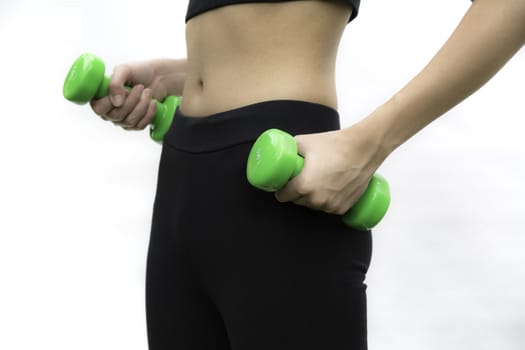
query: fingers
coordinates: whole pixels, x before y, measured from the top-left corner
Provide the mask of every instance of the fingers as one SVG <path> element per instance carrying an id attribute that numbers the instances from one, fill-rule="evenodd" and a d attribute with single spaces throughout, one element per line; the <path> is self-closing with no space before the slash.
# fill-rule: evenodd
<path id="1" fill-rule="evenodd" d="M 297 153 L 300 155 L 304 156 L 307 152 L 307 143 L 303 141 L 303 140 L 305 136 L 303 135 L 297 135 L 293 137 L 297 145 Z"/>
<path id="2" fill-rule="evenodd" d="M 338 131 L 330 131 L 316 134 L 298 135 L 294 137 L 297 144 L 297 152 L 304 157 L 304 166 L 298 175 L 288 182 L 285 186 L 275 193 L 275 198 L 280 202 L 289 202 L 329 213 L 342 215 L 357 202 L 367 188 L 372 174 L 368 168 L 356 166 L 363 161 L 359 157 L 351 163 L 352 157 L 348 160 L 348 155 L 344 152 L 346 140 L 342 140 Z"/>
<path id="3" fill-rule="evenodd" d="M 144 90 L 144 86 L 140 84 L 135 86 L 134 86 L 128 94 L 123 103 L 120 107 L 115 107 L 106 115 L 109 120 L 123 125 L 125 120 L 136 107 L 139 103 L 141 99 L 141 96 Z"/>
<path id="4" fill-rule="evenodd" d="M 336 198 L 328 198 L 328 197 L 318 193 L 308 193 L 310 194 L 300 196 L 295 199 L 291 200 L 292 203 L 310 208 L 311 209 L 333 214 L 343 214 L 348 208 L 343 204 L 338 202 Z"/>
<path id="5" fill-rule="evenodd" d="M 138 123 L 135 128 L 137 130 L 141 130 L 143 129 L 150 124 L 151 124 L 156 114 L 157 106 L 157 102 L 155 101 L 149 101 L 149 104 L 145 113 L 141 120 Z"/>
<path id="6" fill-rule="evenodd" d="M 334 214 L 341 215 L 345 214 L 352 205 L 356 202 L 359 197 L 352 195 L 346 202 L 341 202 L 341 198 L 331 198 L 323 197 L 319 195 L 314 195 L 310 196 L 304 196 L 292 202 L 295 204 L 307 207 L 311 209 L 325 212 L 330 214 Z"/>
<path id="7" fill-rule="evenodd" d="M 331 193 L 320 191 L 311 186 L 298 176 L 289 182 L 282 188 L 278 191 L 274 193 L 275 198 L 280 202 L 292 202 L 295 204 L 307 207 L 311 209 L 325 212 L 331 214 L 343 215 L 358 201 L 367 188 L 367 182 L 353 186 L 349 192 L 348 190 Z"/>
<path id="8" fill-rule="evenodd" d="M 312 191 L 306 183 L 305 185 L 303 178 L 298 176 L 291 180 L 282 188 L 275 192 L 275 198 L 280 202 L 284 202 L 295 201 L 302 197 L 306 196 Z"/>
<path id="9" fill-rule="evenodd" d="M 115 125 L 120 126 L 127 130 L 141 130 L 151 123 L 155 116 L 156 112 L 156 102 L 151 100 L 157 95 L 162 95 L 163 86 L 160 83 L 154 84 L 153 76 L 153 72 L 149 64 L 122 64 L 115 67 L 109 83 L 109 95 L 100 99 L 91 101 L 90 104 L 94 112 L 104 120 L 113 122 Z M 159 96 L 160 100 L 166 96 Z"/>
<path id="10" fill-rule="evenodd" d="M 109 114 L 114 107 L 109 98 L 105 97 L 100 99 L 90 101 L 90 105 L 94 112 L 104 120 L 108 120 L 107 114 Z"/>
<path id="11" fill-rule="evenodd" d="M 360 198 L 354 194 L 344 202 L 341 202 L 342 198 L 337 197 L 333 198 L 326 197 L 321 194 L 312 193 L 312 194 L 307 195 L 299 197 L 291 202 L 295 204 L 307 207 L 314 210 L 321 211 L 332 214 L 342 215 L 347 212 L 350 207 Z"/>
<path id="12" fill-rule="evenodd" d="M 142 130 L 147 126 L 152 123 L 156 113 L 156 108 L 157 102 L 151 99 L 151 89 L 145 89 L 141 97 L 139 102 L 130 114 L 120 124 L 124 129 L 129 130 Z"/>
<path id="13" fill-rule="evenodd" d="M 111 103 L 115 107 L 119 107 L 123 105 L 126 97 L 126 85 L 133 85 L 133 71 L 129 65 L 122 64 L 115 67 L 109 85 L 109 94 Z"/>
<path id="14" fill-rule="evenodd" d="M 275 197 L 279 202 L 283 202 L 294 201 L 310 193 L 312 189 L 310 187 L 308 183 L 306 183 L 304 178 L 301 174 L 288 181 L 286 185 L 279 190 L 275 192 Z M 303 157 L 306 153 L 306 148 L 302 140 L 302 136 L 297 134 L 294 138 L 297 145 L 297 153 Z M 304 165 L 306 167 L 306 159 Z"/>
<path id="15" fill-rule="evenodd" d="M 107 97 L 97 100 L 91 101 L 91 106 L 95 113 L 103 119 L 107 121 L 112 121 L 115 125 L 120 126 L 127 130 L 141 130 L 151 123 L 155 116 L 156 110 L 156 103 L 152 98 L 152 90 L 140 84 L 135 86 L 128 92 L 124 96 L 124 102 L 120 107 L 116 107 L 112 104 L 111 99 Z"/>
<path id="16" fill-rule="evenodd" d="M 134 108 L 137 104 L 144 89 L 144 85 L 138 85 L 133 87 L 130 92 L 126 92 L 124 96 L 124 100 L 123 104 L 119 107 L 114 106 L 109 97 L 105 97 L 98 100 L 94 100 L 90 102 L 90 104 L 94 112 L 105 120 L 107 120 L 115 122 L 119 122 L 126 118 L 128 115 Z"/>
<path id="17" fill-rule="evenodd" d="M 115 108 L 121 107 L 124 103 L 128 92 L 125 87 L 127 83 L 131 81 L 133 77 L 132 69 L 127 65 L 119 65 L 115 67 L 113 74 L 110 79 L 109 86 L 109 96 L 96 100 L 92 100 L 90 104 L 94 112 L 105 120 L 113 120 L 109 117 L 109 113 Z"/>

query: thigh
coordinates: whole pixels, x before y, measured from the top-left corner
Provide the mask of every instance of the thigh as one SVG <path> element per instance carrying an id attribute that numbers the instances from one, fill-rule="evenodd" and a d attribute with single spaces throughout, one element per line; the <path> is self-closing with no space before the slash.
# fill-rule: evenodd
<path id="1" fill-rule="evenodd" d="M 149 350 L 231 350 L 222 318 L 216 307 L 195 281 L 191 275 L 185 271 L 183 259 L 173 258 L 180 252 L 171 248 L 169 243 L 152 240 L 149 247 L 146 278 L 146 313 Z"/>
<path id="2" fill-rule="evenodd" d="M 214 289 L 218 294 L 218 307 L 224 319 L 232 350 L 288 350 L 292 349 L 311 350 L 367 350 L 366 285 L 364 281 L 371 260 L 372 238 L 370 231 L 360 232 L 344 226 L 339 217 L 288 203 L 278 203 L 271 193 L 255 192 L 246 187 L 246 197 L 254 197 L 242 208 L 234 226 L 230 227 L 228 264 L 223 268 L 222 280 L 229 283 L 218 283 Z"/>
<path id="3" fill-rule="evenodd" d="M 176 177 L 176 164 L 185 160 L 176 157 L 174 153 L 164 149 L 161 162 L 148 251 L 146 271 L 146 315 L 149 350 L 230 350 L 229 342 L 221 315 L 200 282 L 199 277 L 195 275 L 192 264 L 193 260 L 187 238 L 193 234 L 193 226 L 191 220 L 182 220 L 181 217 L 191 217 L 184 205 L 180 205 L 181 192 L 177 186 L 184 187 L 185 183 Z"/>
<path id="4" fill-rule="evenodd" d="M 230 296 L 224 298 L 225 302 L 221 306 L 230 339 L 232 350 L 288 350 L 292 349 L 311 350 L 366 350 L 367 344 L 366 286 L 362 281 L 362 276 L 345 270 L 344 266 L 335 266 L 331 269 L 327 270 L 312 266 L 306 266 L 292 270 L 283 265 L 281 270 L 255 271 L 250 277 L 245 277 L 243 283 L 232 290 Z"/>

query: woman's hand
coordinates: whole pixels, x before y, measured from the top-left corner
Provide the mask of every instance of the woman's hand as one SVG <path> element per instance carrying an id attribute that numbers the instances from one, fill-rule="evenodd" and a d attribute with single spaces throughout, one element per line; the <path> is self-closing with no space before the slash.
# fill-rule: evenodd
<path id="1" fill-rule="evenodd" d="M 298 153 L 304 157 L 305 161 L 302 171 L 275 194 L 276 199 L 281 202 L 291 202 L 328 213 L 343 215 L 359 199 L 366 189 L 371 178 L 375 171 L 386 157 L 379 144 L 370 138 L 362 125 L 357 124 L 349 128 L 340 130 L 313 134 L 299 135 L 294 137 L 298 146 Z"/>
<path id="2" fill-rule="evenodd" d="M 185 78 L 185 60 L 167 60 L 154 60 L 142 62 L 135 62 L 116 66 L 110 79 L 108 96 L 100 99 L 91 101 L 90 105 L 95 113 L 105 120 L 111 121 L 127 130 L 141 130 L 151 123 L 156 113 L 156 100 L 163 101 L 169 93 L 182 92 L 182 88 Z M 129 92 L 124 86 L 133 86 Z"/>

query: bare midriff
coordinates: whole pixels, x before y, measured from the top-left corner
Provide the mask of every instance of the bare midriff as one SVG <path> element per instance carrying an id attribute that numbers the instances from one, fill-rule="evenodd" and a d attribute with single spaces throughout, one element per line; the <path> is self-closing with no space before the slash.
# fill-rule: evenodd
<path id="1" fill-rule="evenodd" d="M 181 112 L 188 116 L 206 116 L 260 102 L 274 100 L 298 100 L 318 103 L 337 109 L 337 100 L 335 82 L 335 68 L 338 46 L 352 9 L 340 1 L 289 1 L 274 3 L 256 3 L 229 5 L 206 12 L 190 19 L 186 26 L 186 34 L 188 70 L 184 87 Z"/>

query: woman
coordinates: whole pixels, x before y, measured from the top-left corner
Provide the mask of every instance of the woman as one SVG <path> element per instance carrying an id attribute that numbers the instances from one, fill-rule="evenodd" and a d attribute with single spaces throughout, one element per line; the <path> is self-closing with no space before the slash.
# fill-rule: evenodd
<path id="1" fill-rule="evenodd" d="M 482 86 L 522 47 L 525 41 L 525 0 L 496 1 L 476 0 L 449 39 L 427 66 L 402 89 L 368 116 L 349 128 L 340 129 L 336 98 L 334 70 L 339 41 L 346 26 L 358 14 L 359 0 L 263 2 L 241 0 L 205 1 L 190 0 L 186 21 L 187 59 L 176 60 L 166 59 L 119 65 L 111 78 L 110 97 L 91 102 L 92 108 L 101 117 L 129 130 L 141 130 L 151 122 L 156 108 L 151 98 L 161 100 L 167 95 L 183 95 L 182 103 L 164 140 L 157 187 L 147 265 L 146 296 L 149 349 L 221 349 L 246 350 L 269 349 L 367 349 L 365 280 L 371 254 L 371 231 L 354 231 L 343 225 L 336 214 L 343 214 L 362 194 L 374 172 L 391 152 L 413 135 Z M 251 188 L 245 177 L 246 160 L 252 143 L 261 132 L 274 126 L 294 135 L 305 161 L 304 170 L 274 195 Z M 123 87 L 127 81 L 135 86 L 129 93 Z"/>

